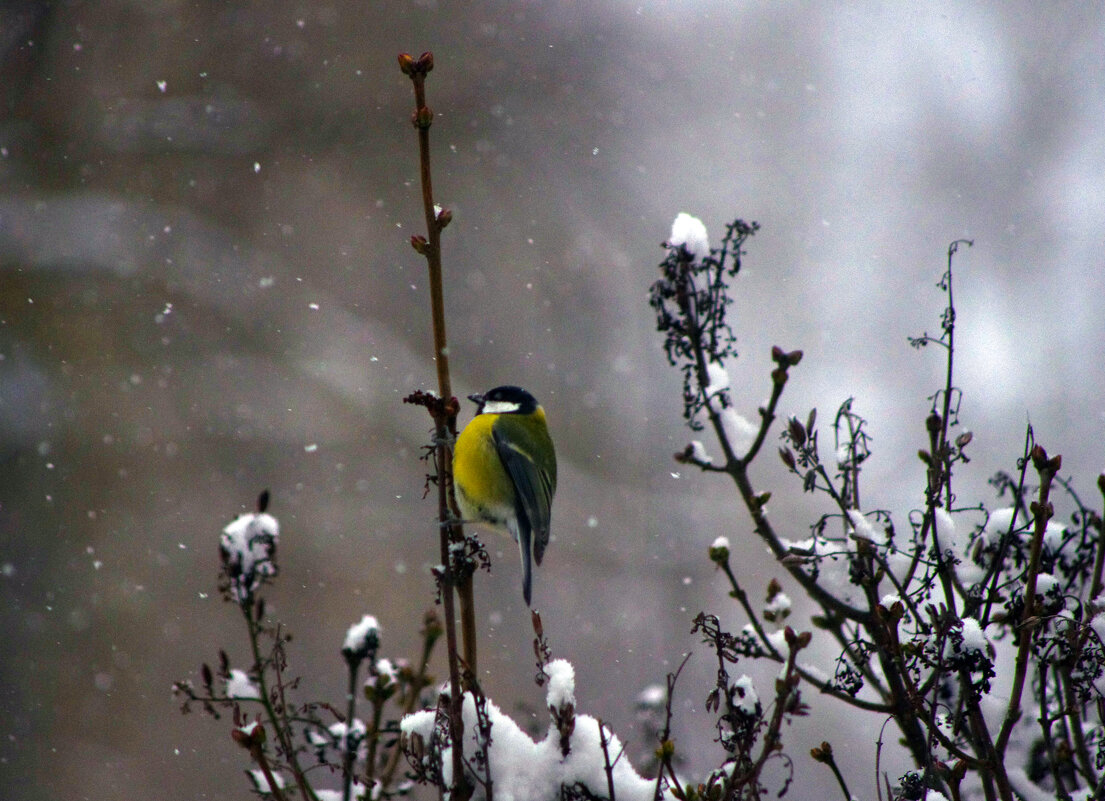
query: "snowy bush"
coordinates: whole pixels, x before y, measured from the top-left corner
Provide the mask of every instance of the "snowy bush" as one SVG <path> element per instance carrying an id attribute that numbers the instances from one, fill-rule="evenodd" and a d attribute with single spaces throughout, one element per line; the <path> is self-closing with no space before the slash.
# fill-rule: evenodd
<path id="1" fill-rule="evenodd" d="M 954 255 L 967 241 L 952 242 L 939 286 L 946 298 L 939 335 L 918 335 L 910 344 L 945 355 L 944 382 L 932 395 L 918 457 L 925 473 L 915 508 L 902 513 L 861 503 L 860 476 L 873 451 L 859 400 L 846 400 L 825 425 L 814 410 L 778 423 L 779 402 L 802 351 L 773 348 L 768 399 L 754 416 L 740 413 L 731 394 L 736 339 L 728 314 L 744 248 L 759 226 L 736 219 L 715 249 L 703 222 L 683 212 L 676 217 L 650 300 L 667 359 L 682 374 L 682 413 L 697 438 L 674 458 L 710 477 L 727 477 L 752 529 L 777 560 L 778 575 L 765 580 L 765 602 L 757 607 L 733 565 L 730 539 L 701 531 L 708 558 L 725 578 L 734 607 L 700 612 L 688 622 L 717 665 L 713 686 L 688 690 L 704 701 L 717 746 L 715 767 L 701 777 L 685 777 L 674 739 L 672 699 L 683 665 L 637 698 L 655 745 L 655 761 L 643 772 L 630 764 L 621 741 L 599 716 L 577 710 L 573 667 L 553 653 L 534 612 L 534 649 L 549 718 L 543 735 L 534 739 L 479 687 L 471 581 L 488 557 L 480 542 L 464 532 L 451 494 L 450 453 L 460 404 L 452 397 L 441 301 L 440 236 L 452 215 L 434 204 L 428 181 L 422 193 L 429 235 L 411 238 L 429 268 L 438 392 L 417 392 L 404 400 L 427 410 L 434 424 L 427 489 L 436 489 L 440 561 L 434 570 L 441 613 L 426 613 L 418 659 L 382 658 L 383 628 L 371 614 L 350 626 L 341 647 L 349 688 L 343 704 L 297 700 L 299 680 L 289 672 L 288 634 L 266 614 L 263 588 L 277 578 L 278 525 L 262 492 L 255 512 L 238 518 L 220 533 L 221 589 L 246 621 L 252 661 L 242 669 L 220 651 L 217 667 L 202 665 L 200 682 L 178 681 L 174 688 L 185 712 L 197 706 L 216 718 L 231 712 L 230 738 L 248 752 L 253 790 L 273 799 L 384 799 L 408 794 L 421 783 L 448 800 L 554 801 L 558 799 L 729 801 L 787 795 L 797 759 L 785 750 L 788 726 L 811 713 L 802 693 L 812 689 L 870 718 L 872 732 L 890 720 L 915 767 L 898 777 L 879 775 L 879 799 L 1084 799 L 1105 797 L 1105 624 L 1102 620 L 1105 535 L 1100 514 L 1088 506 L 1029 428 L 1014 470 L 993 474 L 997 509 L 958 500 L 955 477 L 968 466 L 972 434 L 961 428 L 962 395 L 955 383 Z M 780 503 L 790 477 L 793 492 L 814 493 L 825 506 L 801 539 L 782 537 L 767 513 L 771 502 Z M 400 57 L 400 68 L 414 83 L 417 107 L 412 117 L 428 177 L 428 133 L 434 115 L 425 104 L 425 80 L 434 63 L 428 54 Z M 755 488 L 748 467 L 764 453 L 774 451 L 782 460 L 772 492 Z M 808 755 L 829 769 L 838 788 L 822 797 L 855 798 L 826 741 Z M 776 663 L 774 687 L 757 689 L 739 666 L 743 659 Z M 443 635 L 448 679 L 432 681 L 427 668 Z M 792 595 L 801 593 L 817 611 L 801 622 Z M 736 615 L 746 622 L 734 633 L 721 622 Z M 882 738 L 871 755 L 877 773 Z M 1096 484 L 1105 496 L 1105 473 Z"/>

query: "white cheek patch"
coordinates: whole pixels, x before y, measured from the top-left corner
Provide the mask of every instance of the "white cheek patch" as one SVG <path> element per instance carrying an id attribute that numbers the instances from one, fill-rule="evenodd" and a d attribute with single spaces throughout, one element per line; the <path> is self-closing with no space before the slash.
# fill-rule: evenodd
<path id="1" fill-rule="evenodd" d="M 520 408 L 519 403 L 504 401 L 489 401 L 484 404 L 481 413 L 500 414 L 505 414 L 518 412 Z"/>

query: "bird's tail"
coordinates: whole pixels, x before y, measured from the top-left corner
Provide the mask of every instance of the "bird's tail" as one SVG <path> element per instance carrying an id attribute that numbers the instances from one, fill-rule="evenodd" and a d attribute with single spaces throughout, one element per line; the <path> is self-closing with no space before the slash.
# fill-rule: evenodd
<path id="1" fill-rule="evenodd" d="M 531 607 L 532 591 L 532 532 L 528 520 L 522 514 L 511 526 L 513 535 L 519 546 L 522 570 L 524 599 L 527 605 Z"/>

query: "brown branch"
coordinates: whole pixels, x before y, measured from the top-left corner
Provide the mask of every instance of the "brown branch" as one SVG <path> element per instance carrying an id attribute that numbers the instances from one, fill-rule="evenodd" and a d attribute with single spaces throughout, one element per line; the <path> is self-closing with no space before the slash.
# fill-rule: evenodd
<path id="1" fill-rule="evenodd" d="M 597 722 L 599 729 L 600 739 L 600 743 L 604 759 L 604 768 L 607 780 L 608 794 L 609 801 L 615 801 L 615 792 L 613 774 L 613 765 L 611 762 L 608 747 L 608 742 L 605 733 L 605 727 L 601 717 Z"/>
<path id="2" fill-rule="evenodd" d="M 431 409 L 435 424 L 434 463 L 437 479 L 440 532 L 440 556 L 443 572 L 441 594 L 445 616 L 450 686 L 448 723 L 450 736 L 454 785 L 452 797 L 457 801 L 467 801 L 473 791 L 464 769 L 463 744 L 463 697 L 457 643 L 454 592 L 456 586 L 454 562 L 449 544 L 460 540 L 463 534 L 452 510 L 456 502 L 450 503 L 451 481 L 451 443 L 455 437 L 457 405 L 452 399 L 444 308 L 441 251 L 441 232 L 452 218 L 447 210 L 438 211 L 434 204 L 430 163 L 429 131 L 434 114 L 425 101 L 425 79 L 434 66 L 433 54 L 425 51 L 417 60 L 405 52 L 399 56 L 400 69 L 412 80 L 416 106 L 411 118 L 418 134 L 423 207 L 428 237 L 415 236 L 411 239 L 413 248 L 426 258 L 429 275 L 434 346 L 434 359 L 437 369 L 439 405 Z M 466 639 L 466 661 L 470 670 L 476 671 L 475 638 Z M 464 615 L 474 620 L 474 612 L 469 606 Z"/>
<path id="3" fill-rule="evenodd" d="M 1024 609 L 1017 630 L 1018 648 L 1015 665 L 1014 681 L 1010 693 L 1009 702 L 994 749 L 996 762 L 995 771 L 1000 781 L 1005 775 L 1002 763 L 1013 727 L 1021 716 L 1021 698 L 1024 688 L 1028 664 L 1031 654 L 1031 642 L 1040 622 L 1036 617 L 1036 588 L 1044 535 L 1053 511 L 1049 498 L 1051 485 L 1062 464 L 1060 455 L 1050 459 L 1043 447 L 1037 445 L 1032 449 L 1031 458 L 1041 480 L 1037 501 L 1032 504 L 1035 522 L 1030 554 L 1025 583 Z"/>

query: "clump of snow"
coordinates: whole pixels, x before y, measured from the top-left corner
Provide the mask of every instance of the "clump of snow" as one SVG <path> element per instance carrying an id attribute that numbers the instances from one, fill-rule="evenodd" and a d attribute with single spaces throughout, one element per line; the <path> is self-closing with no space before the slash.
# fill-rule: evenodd
<path id="1" fill-rule="evenodd" d="M 702 442 L 697 440 L 691 441 L 691 455 L 694 460 L 700 463 L 708 464 L 712 463 L 712 458 L 707 452 Z"/>
<path id="2" fill-rule="evenodd" d="M 708 361 L 706 367 L 709 381 L 709 385 L 705 388 L 704 392 L 707 398 L 711 398 L 715 396 L 719 393 L 729 388 L 730 384 L 730 377 L 726 369 L 723 364 L 712 361 Z"/>
<path id="3" fill-rule="evenodd" d="M 853 534 L 858 537 L 868 540 L 875 544 L 885 544 L 887 539 L 885 530 L 876 529 L 872 524 L 859 510 L 849 509 L 848 512 L 849 519 L 853 527 Z"/>
<path id="4" fill-rule="evenodd" d="M 1059 580 L 1053 575 L 1049 573 L 1041 573 L 1036 574 L 1036 594 L 1045 596 L 1060 586 Z"/>
<path id="5" fill-rule="evenodd" d="M 252 597 L 264 578 L 276 575 L 275 551 L 279 536 L 279 524 L 275 517 L 266 513 L 250 513 L 241 515 L 225 527 L 220 537 L 220 546 L 227 572 L 231 582 L 230 590 L 235 600 L 242 602 Z"/>
<path id="6" fill-rule="evenodd" d="M 800 663 L 800 666 L 804 672 L 812 678 L 815 682 L 819 682 L 823 684 L 827 683 L 833 678 L 820 667 L 812 663 Z"/>
<path id="7" fill-rule="evenodd" d="M 1066 537 L 1067 531 L 1066 526 L 1053 520 L 1047 523 L 1044 535 L 1043 542 L 1050 552 L 1054 553 L 1058 551 Z"/>
<path id="8" fill-rule="evenodd" d="M 258 791 L 267 795 L 271 795 L 275 791 L 283 790 L 286 785 L 286 781 L 280 773 L 272 773 L 272 781 L 271 786 L 268 779 L 263 771 L 259 769 L 253 769 L 249 771 L 251 779 Z"/>
<path id="9" fill-rule="evenodd" d="M 759 426 L 752 423 L 731 407 L 716 410 L 718 411 L 726 436 L 734 450 L 738 453 L 745 453 L 751 446 L 759 430 Z"/>
<path id="10" fill-rule="evenodd" d="M 616 798 L 620 801 L 652 801 L 656 787 L 655 781 L 643 778 L 633 769 L 624 753 L 621 741 L 605 726 L 600 734 L 598 719 L 577 713 L 566 757 L 561 750 L 561 736 L 554 721 L 550 721 L 545 737 L 536 743 L 489 699 L 485 699 L 485 711 L 491 726 L 490 745 L 480 741 L 476 702 L 470 692 L 463 697 L 464 749 L 466 756 L 486 747 L 488 766 L 496 798 L 512 801 L 542 801 L 561 797 L 562 788 L 583 785 L 591 795 L 605 797 L 609 794 L 606 775 L 607 755 L 611 764 Z M 425 745 L 422 757 L 448 786 L 453 783 L 451 745 L 438 749 L 429 747 L 435 742 L 434 728 L 437 714 L 434 710 L 423 710 L 404 717 L 399 725 L 405 738 L 419 736 Z M 551 679 L 547 697 L 550 704 L 574 701 L 574 671 L 568 662 L 556 660 L 545 667 Z M 484 785 L 475 780 L 477 801 L 484 797 Z M 671 801 L 670 793 L 664 793 L 662 801 Z"/>
<path id="11" fill-rule="evenodd" d="M 750 676 L 742 675 L 735 681 L 733 686 L 734 694 L 739 709 L 746 715 L 752 716 L 757 714 L 759 705 L 759 700 Z"/>
<path id="12" fill-rule="evenodd" d="M 359 752 L 364 743 L 367 732 L 365 722 L 355 717 L 351 725 L 338 721 L 327 728 L 333 745 L 343 751 L 349 746 L 355 746 Z"/>
<path id="13" fill-rule="evenodd" d="M 774 594 L 769 601 L 765 604 L 764 611 L 769 620 L 773 620 L 777 622 L 781 621 L 788 616 L 792 608 L 792 601 L 785 592 L 779 591 Z"/>
<path id="14" fill-rule="evenodd" d="M 548 663 L 544 669 L 549 678 L 546 700 L 547 707 L 559 709 L 567 705 L 575 705 L 574 689 L 575 685 L 575 678 L 574 669 L 570 663 L 562 659 L 557 659 Z"/>
<path id="15" fill-rule="evenodd" d="M 893 592 L 882 597 L 879 602 L 883 606 L 888 609 L 891 609 L 895 603 L 901 603 L 901 597 Z"/>
<path id="16" fill-rule="evenodd" d="M 724 536 L 718 536 L 709 548 L 713 549 L 717 549 L 721 548 L 730 549 L 730 542 L 728 538 Z"/>
<path id="17" fill-rule="evenodd" d="M 936 532 L 942 550 L 951 550 L 956 554 L 962 553 L 966 544 L 959 535 L 957 526 L 954 519 L 945 509 L 938 507 L 935 511 L 935 518 Z"/>
<path id="18" fill-rule="evenodd" d="M 786 635 L 784 629 L 767 633 L 767 639 L 772 647 L 779 653 L 784 655 L 789 653 L 789 647 L 786 641 Z M 755 629 L 751 630 L 755 633 Z"/>
<path id="19" fill-rule="evenodd" d="M 984 654 L 988 653 L 991 646 L 982 629 L 977 619 L 968 617 L 963 619 L 961 632 L 962 636 L 962 642 L 960 648 L 963 652 L 978 651 Z"/>
<path id="20" fill-rule="evenodd" d="M 239 669 L 231 669 L 229 678 L 227 679 L 226 690 L 227 697 L 235 699 L 250 700 L 256 700 L 261 698 L 260 690 L 252 682 L 246 672 Z"/>
<path id="21" fill-rule="evenodd" d="M 930 789 L 926 789 L 925 792 L 924 797 L 926 801 L 949 801 L 946 795 L 936 790 Z"/>
<path id="22" fill-rule="evenodd" d="M 672 248 L 683 247 L 693 259 L 700 262 L 710 255 L 710 248 L 709 239 L 706 227 L 700 219 L 684 212 L 680 212 L 676 217 L 673 223 L 668 245 Z"/>
<path id="23" fill-rule="evenodd" d="M 1013 519 L 1015 511 L 1013 507 L 1007 507 L 991 511 L 988 518 L 983 532 L 987 542 L 991 544 L 998 542 L 1008 531 Z"/>
<path id="24" fill-rule="evenodd" d="M 385 687 L 398 683 L 399 669 L 390 659 L 383 658 L 376 661 L 372 672 L 366 679 L 364 683 L 366 687 Z"/>
<path id="25" fill-rule="evenodd" d="M 375 788 L 379 786 L 378 782 L 374 784 L 374 790 L 372 794 L 366 792 L 364 785 L 355 778 L 351 785 L 351 798 L 356 799 L 366 799 L 379 797 L 375 793 Z M 317 789 L 314 791 L 318 801 L 342 801 L 343 797 L 343 791 L 331 789 Z"/>
<path id="26" fill-rule="evenodd" d="M 402 734 L 409 736 L 413 734 L 418 734 L 428 740 L 432 733 L 433 728 L 436 715 L 436 711 L 427 709 L 411 713 L 403 717 L 400 723 L 400 730 Z"/>
<path id="27" fill-rule="evenodd" d="M 380 632 L 378 621 L 374 616 L 365 614 L 359 622 L 350 627 L 347 631 L 342 650 L 343 655 L 347 658 L 364 659 L 371 652 L 376 651 L 379 647 L 380 640 L 379 636 Z"/>

